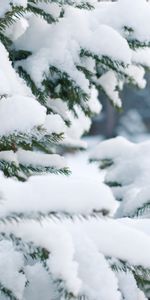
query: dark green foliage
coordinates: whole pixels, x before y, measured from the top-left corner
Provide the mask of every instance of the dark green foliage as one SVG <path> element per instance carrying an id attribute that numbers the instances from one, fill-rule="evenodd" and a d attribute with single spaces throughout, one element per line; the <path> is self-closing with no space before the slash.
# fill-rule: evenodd
<path id="1" fill-rule="evenodd" d="M 42 17 L 46 22 L 47 20 L 47 24 L 48 22 L 49 24 L 57 22 L 57 21 L 51 14 L 47 13 L 41 9 L 37 7 L 30 4 L 28 4 L 27 11 L 34 13 L 34 15 L 38 15 Z"/>
<path id="2" fill-rule="evenodd" d="M 1 32 L 0 33 L 0 40 L 8 51 L 9 51 L 9 50 L 12 45 L 12 41 L 6 36 Z"/>
<path id="3" fill-rule="evenodd" d="M 20 66 L 18 68 L 18 72 L 21 78 L 23 78 L 26 82 L 28 87 L 30 87 L 32 92 L 36 97 L 38 101 L 42 104 L 46 104 L 47 100 L 47 96 L 45 92 L 40 90 L 41 89 L 37 88 L 34 82 L 31 78 L 29 74 Z"/>
<path id="4" fill-rule="evenodd" d="M 15 50 L 10 50 L 10 58 L 13 63 L 16 61 L 22 60 L 28 58 L 32 53 L 29 51 L 21 50 L 17 50 L 13 49 Z"/>
<path id="5" fill-rule="evenodd" d="M 128 272 L 132 273 L 136 281 L 138 287 L 145 291 L 145 286 L 150 285 L 150 269 L 143 268 L 142 266 L 132 266 L 127 262 L 120 260 L 116 260 L 112 264 L 111 259 L 108 258 L 108 260 L 110 263 L 112 270 L 116 272 Z"/>
<path id="6" fill-rule="evenodd" d="M 54 66 L 51 66 L 49 69 L 50 73 L 48 77 L 42 83 L 45 88 L 45 90 L 46 94 L 50 94 L 52 98 L 60 98 L 68 103 L 68 106 L 70 110 L 74 109 L 74 105 L 78 104 L 78 105 L 82 106 L 82 101 L 87 101 L 89 97 L 80 87 L 76 85 L 75 81 L 65 72 L 63 72 Z"/>
<path id="7" fill-rule="evenodd" d="M 26 11 L 26 9 L 24 7 L 20 6 L 15 6 L 11 5 L 11 10 L 5 13 L 4 17 L 0 18 L 0 31 L 2 31 L 3 33 L 4 30 L 15 22 L 15 18 L 19 18 L 23 16 Z"/>
<path id="8" fill-rule="evenodd" d="M 16 297 L 13 293 L 12 291 L 7 288 L 1 283 L 0 284 L 0 289 L 1 293 L 7 297 L 8 299 L 13 300 L 20 300 L 17 298 Z"/>
<path id="9" fill-rule="evenodd" d="M 90 52 L 90 51 L 85 50 L 87 49 L 82 49 L 81 52 L 81 57 L 85 56 L 94 58 L 96 61 L 100 69 L 100 67 L 101 67 L 103 71 L 103 72 L 108 70 L 112 70 L 123 75 L 124 75 L 123 71 L 123 67 L 124 68 L 126 67 L 124 63 L 120 61 L 112 60 L 110 57 L 106 56 L 100 56 Z"/>

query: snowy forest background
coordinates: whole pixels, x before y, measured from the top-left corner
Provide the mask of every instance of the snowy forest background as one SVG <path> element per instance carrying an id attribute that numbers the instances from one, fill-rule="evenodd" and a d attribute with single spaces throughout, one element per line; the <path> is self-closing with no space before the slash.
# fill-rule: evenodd
<path id="1" fill-rule="evenodd" d="M 150 112 L 149 96 L 150 74 L 150 2 L 146 0 L 119 0 L 113 1 L 77 0 L 0 0 L 0 300 L 150 300 L 150 126 L 149 122 Z"/>

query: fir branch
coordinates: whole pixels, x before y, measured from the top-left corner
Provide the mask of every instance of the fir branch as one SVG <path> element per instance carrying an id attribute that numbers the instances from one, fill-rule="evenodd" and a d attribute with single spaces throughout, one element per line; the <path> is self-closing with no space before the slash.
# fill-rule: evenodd
<path id="1" fill-rule="evenodd" d="M 62 222 L 66 220 L 67 219 L 73 221 L 73 222 L 77 220 L 84 221 L 88 221 L 92 219 L 100 219 L 104 216 L 108 216 L 109 212 L 109 211 L 105 209 L 100 209 L 102 210 L 94 210 L 87 214 L 81 213 L 75 214 L 77 213 L 71 213 L 64 211 L 52 211 L 43 212 L 39 211 L 35 212 L 31 211 L 30 213 L 22 212 L 19 213 L 15 212 L 12 211 L 10 214 L 3 216 L 0 217 L 0 223 L 4 224 L 13 223 L 17 223 L 25 221 L 30 221 L 35 220 L 33 221 L 41 222 L 45 220 L 46 219 L 48 219 L 55 222 L 57 221 Z"/>
<path id="2" fill-rule="evenodd" d="M 64 133 L 56 134 L 57 133 L 48 134 L 46 130 L 41 127 L 37 127 L 39 128 L 33 128 L 32 131 L 28 132 L 29 133 L 15 132 L 7 136 L 1 136 L 0 139 L 0 151 L 13 150 L 15 153 L 19 147 L 25 150 L 33 150 L 35 146 L 38 150 L 38 148 L 43 148 L 43 150 L 45 146 L 45 152 L 49 151 L 47 148 L 60 143 L 64 138 Z"/>
<path id="3" fill-rule="evenodd" d="M 18 165 L 14 162 L 13 161 L 11 162 L 6 161 L 2 160 L 0 160 L 0 169 L 4 174 L 7 177 L 15 177 L 19 180 L 24 181 L 26 180 L 25 176 L 20 172 L 20 168 L 19 165 Z"/>
<path id="4" fill-rule="evenodd" d="M 11 9 L 11 10 L 6 12 L 4 16 L 5 17 L 0 18 L 0 31 L 2 31 L 2 32 L 8 27 L 17 21 L 15 20 L 18 19 L 22 17 L 26 11 L 26 9 L 22 6 L 13 6 L 12 4 Z"/>
<path id="5" fill-rule="evenodd" d="M 119 259 L 116 259 L 114 263 L 114 260 L 111 260 L 111 258 L 107 258 L 110 264 L 113 271 L 118 272 L 123 272 L 127 273 L 128 272 L 132 273 L 136 281 L 138 286 L 140 287 L 144 287 L 144 285 L 150 282 L 150 269 L 144 267 L 140 265 L 134 265 L 136 266 L 131 265 L 127 262 Z"/>
<path id="6" fill-rule="evenodd" d="M 36 4 L 43 2 L 49 4 L 47 3 L 57 2 L 60 0 L 56 1 L 58 0 L 28 0 L 29 3 Z"/>
<path id="7" fill-rule="evenodd" d="M 128 43 L 131 49 L 135 50 L 139 49 L 148 48 L 150 47 L 150 42 L 142 42 L 136 39 L 130 39 L 129 38 Z"/>
<path id="8" fill-rule="evenodd" d="M 90 81 L 92 81 L 92 77 L 94 76 L 94 73 L 93 73 L 83 66 L 82 65 L 78 65 L 76 66 L 79 71 L 83 72 L 86 78 Z"/>
<path id="9" fill-rule="evenodd" d="M 75 104 L 80 105 L 82 101 L 87 101 L 89 97 L 89 95 L 79 87 L 73 79 L 65 72 L 60 70 L 56 67 L 54 66 L 50 66 L 49 70 L 50 72 L 49 76 L 48 76 L 44 79 L 42 83 L 45 88 L 45 90 L 46 94 L 50 94 L 53 99 L 57 98 L 61 98 L 62 100 L 67 101 L 69 109 L 73 110 Z"/>
<path id="10" fill-rule="evenodd" d="M 13 63 L 20 60 L 27 59 L 31 54 L 32 56 L 32 52 L 25 50 L 18 50 L 12 49 L 14 50 L 10 50 L 9 53 L 10 58 Z"/>
<path id="11" fill-rule="evenodd" d="M 11 39 L 6 36 L 1 32 L 0 33 L 0 40 L 7 50 L 8 51 L 10 51 L 10 47 L 12 46 L 12 41 L 10 40 Z"/>
<path id="12" fill-rule="evenodd" d="M 75 4 L 75 8 L 76 7 L 80 9 L 85 9 L 90 10 L 94 9 L 94 6 L 89 3 L 86 1 L 85 3 L 83 0 L 81 4 Z"/>
<path id="13" fill-rule="evenodd" d="M 92 158 L 88 161 L 91 163 L 95 162 L 99 162 L 100 163 L 99 168 L 102 170 L 106 169 L 112 166 L 114 163 L 112 159 L 107 159 L 109 158 L 105 159 L 101 159 L 101 160 L 97 158 L 98 159 L 94 158 Z"/>
<path id="14" fill-rule="evenodd" d="M 21 78 L 23 78 L 26 82 L 28 87 L 30 87 L 32 92 L 40 103 L 42 104 L 46 104 L 48 97 L 48 95 L 43 92 L 45 91 L 40 90 L 35 84 L 33 80 L 31 78 L 29 74 L 24 70 L 22 66 L 19 66 L 17 69 L 18 72 Z"/>
<path id="15" fill-rule="evenodd" d="M 50 254 L 48 250 L 44 248 L 40 247 L 36 245 L 32 242 L 25 242 L 22 238 L 18 237 L 15 234 L 11 233 L 6 233 L 2 232 L 1 234 L 0 232 L 0 241 L 4 240 L 11 241 L 13 245 L 15 251 L 21 252 L 26 260 L 30 257 L 34 260 L 39 260 L 42 262 L 48 259 Z"/>
<path id="16" fill-rule="evenodd" d="M 20 66 L 18 68 L 18 72 L 21 77 L 25 80 L 27 84 L 31 89 L 32 93 L 36 96 L 37 100 L 42 104 L 46 105 L 47 100 L 50 95 L 52 99 L 59 98 L 60 98 L 65 101 L 66 101 L 70 110 L 74 111 L 74 105 L 79 105 L 85 113 L 86 115 L 91 116 L 91 112 L 88 107 L 84 106 L 82 102 L 86 102 L 89 98 L 89 95 L 83 91 L 69 75 L 65 72 L 60 71 L 59 69 L 53 66 L 50 66 L 49 71 L 50 69 L 50 74 L 43 80 L 42 84 L 44 88 L 44 90 L 40 90 L 39 87 L 38 89 L 28 73 Z"/>
<path id="17" fill-rule="evenodd" d="M 50 257 L 51 252 L 46 249 L 36 245 L 32 242 L 26 242 L 22 239 L 11 233 L 10 234 L 2 233 L 0 235 L 0 240 L 4 240 L 4 239 L 12 242 L 15 251 L 21 252 L 23 254 L 25 261 L 25 265 L 28 264 L 29 258 L 33 259 L 33 263 L 39 261 L 41 262 L 44 268 L 49 276 L 52 280 L 55 287 L 59 294 L 59 297 L 66 297 L 63 299 L 74 300 L 87 300 L 86 296 L 76 296 L 71 292 L 67 290 L 65 282 L 61 279 L 54 279 L 52 274 L 47 263 L 47 261 Z M 0 284 L 0 290 L 5 292 L 5 296 L 7 295 L 10 299 L 11 300 L 19 300 L 13 295 L 12 291 L 9 290 L 5 288 Z M 24 274 L 24 270 L 22 270 L 23 272 Z M 30 284 L 30 282 L 27 283 Z"/>
<path id="18" fill-rule="evenodd" d="M 11 290 L 6 287 L 0 282 L 0 291 L 7 299 L 14 300 L 19 300 L 19 298 L 17 298 Z"/>
<path id="19" fill-rule="evenodd" d="M 53 24 L 51 23 L 56 23 L 58 20 L 54 18 L 51 14 L 45 12 L 45 11 L 38 7 L 28 4 L 27 9 L 28 12 L 31 12 L 35 15 L 40 16 L 46 21 L 48 22 L 46 23 Z"/>
<path id="20" fill-rule="evenodd" d="M 120 75 L 124 76 L 124 71 L 123 71 L 125 67 L 127 67 L 124 62 L 115 60 L 112 60 L 110 57 L 102 55 L 100 56 L 85 49 L 81 49 L 80 57 L 81 55 L 81 57 L 88 56 L 86 57 L 91 57 L 96 60 L 97 63 L 102 66 L 104 72 L 104 70 L 112 70 L 116 72 L 117 73 L 122 74 Z"/>
<path id="21" fill-rule="evenodd" d="M 88 297 L 85 295 L 78 295 L 78 296 L 73 294 L 73 293 L 67 290 L 65 284 L 63 280 L 59 279 L 55 280 L 54 279 L 54 283 L 56 287 L 56 289 L 59 293 L 60 297 L 60 299 L 71 300 L 88 300 Z"/>
<path id="22" fill-rule="evenodd" d="M 33 175 L 45 174 L 49 173 L 54 174 L 58 175 L 56 174 L 68 175 L 70 174 L 70 170 L 67 167 L 61 168 L 60 169 L 52 166 L 47 167 L 43 166 L 36 166 L 28 165 L 24 165 L 20 163 L 19 166 L 19 167 L 23 174 L 27 177 L 29 177 Z"/>
<path id="23" fill-rule="evenodd" d="M 112 159 L 103 159 L 102 161 L 101 159 L 100 165 L 100 169 L 103 170 L 108 168 L 112 166 L 114 163 Z"/>
<path id="24" fill-rule="evenodd" d="M 131 213 L 131 217 L 137 218 L 138 217 L 143 217 L 143 215 L 145 219 L 145 217 L 149 218 L 150 214 L 150 201 L 147 202 L 143 204 L 145 205 L 141 205 L 143 206 L 137 208 L 135 212 L 132 214 Z"/>
<path id="25" fill-rule="evenodd" d="M 108 185 L 108 186 L 113 188 L 114 187 L 122 187 L 122 184 L 116 181 L 105 181 L 105 184 Z"/>

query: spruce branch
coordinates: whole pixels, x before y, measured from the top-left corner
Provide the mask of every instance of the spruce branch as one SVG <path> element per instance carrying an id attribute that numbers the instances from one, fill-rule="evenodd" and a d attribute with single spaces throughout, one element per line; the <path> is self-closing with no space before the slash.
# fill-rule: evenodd
<path id="1" fill-rule="evenodd" d="M 103 71 L 112 70 L 119 74 L 123 76 L 125 76 L 124 72 L 124 68 L 128 67 L 126 66 L 124 62 L 115 60 L 112 60 L 110 57 L 103 55 L 100 56 L 85 49 L 81 49 L 80 55 L 81 57 L 88 56 L 86 57 L 91 57 L 95 60 L 98 65 L 102 67 Z"/>
<path id="2" fill-rule="evenodd" d="M 28 4 L 27 9 L 27 11 L 33 13 L 35 15 L 40 16 L 46 21 L 47 21 L 48 24 L 56 23 L 58 20 L 54 18 L 51 14 L 45 12 L 45 11 L 38 7 Z"/>
<path id="3" fill-rule="evenodd" d="M 11 25 L 16 22 L 16 20 L 21 18 L 25 14 L 26 10 L 23 6 L 13 6 L 12 4 L 11 9 L 11 10 L 6 12 L 4 16 L 0 18 L 0 31 L 2 31 L 2 34 L 4 30 Z"/>
<path id="4" fill-rule="evenodd" d="M 19 298 L 17 298 L 11 290 L 6 287 L 0 282 L 0 292 L 7 298 L 5 299 L 15 300 L 19 300 Z"/>
<path id="5" fill-rule="evenodd" d="M 9 214 L 0 217 L 0 223 L 4 224 L 13 223 L 17 223 L 25 221 L 29 221 L 33 220 L 39 222 L 41 222 L 47 219 L 48 219 L 55 222 L 56 221 L 62 222 L 66 220 L 70 220 L 73 222 L 77 221 L 75 220 L 80 220 L 81 222 L 86 221 L 88 221 L 94 219 L 100 219 L 104 216 L 107 216 L 109 213 L 109 211 L 104 208 L 104 209 L 90 211 L 92 212 L 87 214 L 81 213 L 71 213 L 64 211 L 54 211 L 50 210 L 46 212 L 36 211 L 37 212 L 31 211 L 30 213 L 26 212 L 19 212 L 21 213 L 13 212 L 13 211 Z"/>

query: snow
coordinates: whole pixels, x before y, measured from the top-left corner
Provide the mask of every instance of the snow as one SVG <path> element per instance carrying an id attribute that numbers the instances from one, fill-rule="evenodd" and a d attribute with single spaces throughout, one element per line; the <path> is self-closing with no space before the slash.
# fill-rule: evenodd
<path id="1" fill-rule="evenodd" d="M 147 298 L 145 297 L 143 292 L 138 288 L 134 277 L 131 272 L 127 271 L 126 273 L 122 272 L 118 272 L 116 273 L 119 281 L 119 286 L 122 292 L 123 296 L 125 300 L 135 300 L 139 299 L 140 300 L 146 300 Z"/>
<path id="2" fill-rule="evenodd" d="M 132 83 L 133 83 L 139 87 L 137 88 L 144 89 L 146 86 L 146 81 L 144 77 L 145 76 L 145 72 L 144 68 L 140 66 L 130 65 L 125 71 L 127 75 L 128 75 L 130 79 L 131 78 Z"/>
<path id="3" fill-rule="evenodd" d="M 110 167 L 106 173 L 105 182 L 118 182 L 122 186 L 112 188 L 116 198 L 122 200 L 115 217 L 133 216 L 137 213 L 138 209 L 143 207 L 145 203 L 149 204 L 150 194 L 149 183 L 149 177 L 150 163 L 149 156 L 150 142 L 148 141 L 136 144 L 128 141 L 122 137 L 117 137 L 117 138 L 109 140 L 99 144 L 95 149 L 91 155 L 91 158 L 95 160 L 100 161 L 105 159 L 109 159 L 113 161 L 113 165 Z M 145 210 L 145 212 L 143 211 L 144 217 L 149 216 L 149 210 Z"/>
<path id="4" fill-rule="evenodd" d="M 15 153 L 12 151 L 1 151 L 0 154 L 0 161 L 3 161 L 12 162 L 12 161 L 16 163 L 17 165 L 18 161 L 17 163 L 17 157 L 16 153 Z"/>
<path id="5" fill-rule="evenodd" d="M 50 212 L 67 213 L 74 215 L 79 214 L 87 215 L 93 213 L 94 211 L 100 211 L 104 209 L 113 214 L 116 208 L 116 204 L 113 196 L 109 188 L 102 183 L 102 177 L 99 173 L 96 166 L 87 163 L 89 157 L 84 153 L 80 152 L 73 157 L 70 155 L 65 156 L 66 164 L 70 166 L 72 173 L 68 178 L 63 176 L 50 175 L 42 176 L 34 176 L 24 183 L 18 182 L 12 179 L 7 179 L 1 175 L 1 189 L 4 199 L 2 203 L 0 214 L 1 217 L 15 213 L 13 214 L 23 213 L 28 217 L 34 215 L 38 215 L 41 210 L 45 214 Z M 59 185 L 59 194 L 57 188 Z M 20 197 L 23 200 L 20 202 Z"/>
<path id="6" fill-rule="evenodd" d="M 138 49 L 135 51 L 133 51 L 132 59 L 135 64 L 137 63 L 137 64 L 141 63 L 140 64 L 149 68 L 150 66 L 150 50 L 149 48 L 146 48 L 142 49 Z"/>
<path id="7" fill-rule="evenodd" d="M 123 219 L 115 220 L 108 218 L 91 218 L 85 219 L 77 217 L 81 214 L 89 215 L 95 209 L 99 210 L 106 207 L 112 213 L 115 208 L 115 201 L 109 189 L 102 182 L 102 178 L 96 166 L 85 163 L 87 156 L 81 152 L 77 154 L 72 159 L 72 155 L 67 155 L 66 159 L 70 165 L 72 170 L 72 174 L 70 178 L 50 175 L 44 176 L 36 176 L 30 179 L 25 183 L 21 183 L 11 179 L 6 179 L 1 174 L 1 186 L 2 198 L 1 203 L 0 218 L 12 215 L 23 213 L 27 218 L 23 221 L 1 224 L 1 230 L 7 233 L 11 232 L 25 241 L 32 241 L 36 245 L 42 247 L 50 252 L 50 256 L 47 263 L 51 273 L 50 278 L 39 262 L 25 266 L 25 276 L 30 282 L 25 289 L 24 294 L 28 300 L 40 300 L 40 297 L 49 298 L 49 294 L 55 296 L 54 280 L 63 280 L 66 289 L 71 292 L 76 296 L 81 295 L 85 295 L 97 300 L 100 299 L 107 300 L 113 295 L 114 299 L 121 300 L 120 289 L 123 294 L 136 300 L 136 295 L 140 299 L 145 300 L 143 293 L 139 290 L 130 274 L 119 274 L 112 271 L 106 257 L 110 257 L 126 261 L 130 264 L 137 266 L 150 267 L 149 256 L 150 246 L 149 233 L 149 221 L 144 221 Z M 41 220 L 41 223 L 30 220 L 30 216 L 35 217 L 40 213 L 56 212 L 59 214 L 64 212 L 77 215 L 73 221 L 64 217 L 60 219 L 52 218 Z M 18 289 L 22 291 L 23 279 L 19 277 L 19 281 L 17 280 Z M 6 258 L 2 261 L 6 265 Z M 39 287 L 42 281 L 42 288 Z M 124 142 L 124 146 L 128 144 Z"/>
<path id="8" fill-rule="evenodd" d="M 2 43 L 0 41 L 0 53 L 1 57 L 0 64 L 0 94 L 3 95 L 13 95 L 17 94 L 23 96 L 30 96 L 32 95 L 30 91 L 25 84 L 19 77 L 12 66 L 11 63 L 8 58 L 8 53 Z"/>
<path id="9" fill-rule="evenodd" d="M 108 56 L 113 59 L 123 62 L 126 64 L 130 63 L 131 59 L 131 52 L 126 40 L 112 28 L 106 25 L 99 24 L 98 29 L 96 25 L 90 21 L 89 12 L 82 10 L 68 7 L 65 12 L 65 17 L 56 24 L 51 26 L 42 20 L 36 17 L 31 18 L 29 22 L 29 26 L 25 33 L 14 43 L 18 50 L 21 46 L 26 50 L 33 51 L 33 55 L 26 60 L 25 61 L 19 62 L 30 75 L 39 87 L 42 87 L 41 84 L 43 78 L 43 74 L 49 74 L 49 65 L 55 66 L 61 70 L 67 72 L 77 85 L 82 88 L 85 92 L 89 93 L 89 83 L 82 72 L 78 71 L 75 65 L 80 65 L 79 53 L 82 48 L 92 53 L 101 57 L 104 56 Z M 34 32 L 38 30 L 38 37 Z M 38 38 L 42 35 L 42 40 Z M 114 42 L 110 44 L 112 38 Z M 102 39 L 104 43 L 100 43 Z M 37 66 L 37 60 L 38 62 L 38 69 Z M 120 50 L 118 53 L 118 47 Z"/>
<path id="10" fill-rule="evenodd" d="M 64 122 L 60 116 L 61 115 L 55 114 L 51 114 L 46 116 L 46 120 L 44 126 L 44 127 L 46 130 L 48 134 L 56 133 L 57 134 L 64 133 L 66 130 L 66 126 Z"/>
<path id="11" fill-rule="evenodd" d="M 56 19 L 58 18 L 61 12 L 61 6 L 59 4 L 55 3 L 51 2 L 53 3 L 45 3 L 47 2 L 43 3 L 45 2 L 41 3 L 43 2 L 39 3 L 41 2 L 35 4 L 37 5 L 34 5 L 34 3 L 32 3 L 32 6 L 35 6 L 45 11 L 45 12 L 50 14 L 51 15 Z"/>
<path id="12" fill-rule="evenodd" d="M 62 144 L 68 144 L 74 146 L 80 144 L 82 149 L 82 144 L 84 149 L 85 142 L 81 141 L 83 140 L 80 141 L 80 138 L 84 133 L 89 131 L 91 125 L 91 121 L 83 112 L 80 108 L 76 106 L 75 108 L 78 118 L 75 118 L 73 113 L 71 112 L 70 111 L 69 118 L 71 122 L 71 126 L 67 128 L 66 129 L 66 135 L 63 141 L 62 140 Z"/>
<path id="13" fill-rule="evenodd" d="M 21 133 L 25 133 L 29 132 L 34 129 L 33 128 L 44 124 L 46 116 L 46 109 L 35 100 L 34 98 L 17 95 L 15 96 L 7 97 L 7 99 L 3 98 L 0 102 L 0 136 L 7 136 L 11 134 L 15 134 L 21 132 Z"/>
<path id="14" fill-rule="evenodd" d="M 11 0 L 11 3 L 15 6 L 21 6 L 25 8 L 26 8 L 27 4 L 27 0 Z"/>
<path id="15" fill-rule="evenodd" d="M 98 219 L 92 219 L 87 221 L 83 220 L 69 221 L 63 220 L 55 222 L 51 221 L 47 222 L 47 221 L 42 222 L 42 226 L 36 222 L 23 222 L 15 225 L 2 225 L 2 230 L 14 232 L 17 236 L 21 237 L 26 241 L 32 241 L 37 245 L 44 247 L 51 252 L 52 260 L 50 258 L 48 263 L 51 268 L 52 276 L 65 280 L 65 283 L 70 292 L 72 292 L 76 295 L 82 290 L 86 293 L 94 296 L 98 300 L 100 295 L 106 300 L 110 292 L 114 295 L 115 299 L 119 299 L 119 293 L 117 289 L 117 283 L 103 256 L 115 257 L 127 261 L 133 265 L 142 265 L 148 268 L 150 265 L 149 259 L 150 243 L 149 237 L 145 233 L 120 223 L 119 221 Z M 88 259 L 89 273 L 85 271 L 86 258 Z M 97 281 L 99 277 L 98 282 L 102 284 L 99 290 Z M 103 282 L 108 283 L 107 290 L 105 283 L 103 286 Z M 98 263 L 100 263 L 100 268 L 96 268 Z M 89 274 L 94 274 L 92 275 L 89 279 Z M 143 247 L 145 250 L 143 253 Z"/>
<path id="16" fill-rule="evenodd" d="M 1 3 L 0 13 L 0 17 L 2 17 L 10 8 L 10 1 L 8 0 L 2 0 Z"/>
<path id="17" fill-rule="evenodd" d="M 114 71 L 109 71 L 105 73 L 97 80 L 97 82 L 100 86 L 101 85 L 102 88 L 111 100 L 113 102 L 114 106 L 121 107 L 122 105 L 121 100 L 119 96 L 119 94 L 117 90 L 118 82 L 116 75 Z"/>
<path id="18" fill-rule="evenodd" d="M 3 17 L 7 11 L 12 10 L 12 5 L 15 6 L 21 6 L 25 8 L 26 8 L 27 4 L 27 0 L 1 0 L 0 15 L 0 17 Z"/>
<path id="19" fill-rule="evenodd" d="M 66 167 L 65 159 L 59 155 L 57 154 L 44 154 L 40 152 L 27 151 L 20 149 L 17 151 L 17 155 L 19 162 L 20 163 L 27 166 L 42 167 L 52 167 L 61 169 L 62 168 Z"/>
<path id="20" fill-rule="evenodd" d="M 25 299 L 32 300 L 41 300 L 42 298 L 45 299 L 50 299 L 50 300 L 54 299 L 55 294 L 53 291 L 54 289 L 51 282 L 50 277 L 47 273 L 43 266 L 39 263 L 34 264 L 36 265 L 29 265 L 25 267 L 25 274 L 29 281 L 29 283 L 26 288 L 24 294 Z"/>
<path id="21" fill-rule="evenodd" d="M 14 251 L 14 248 L 11 242 L 3 240 L 1 240 L 0 243 L 0 270 L 1 268 L 0 277 L 0 281 L 3 286 L 8 289 L 11 290 L 18 299 L 22 299 L 26 281 L 25 275 L 20 273 L 21 268 L 22 268 L 24 263 L 22 254 L 16 251 Z"/>
<path id="22" fill-rule="evenodd" d="M 95 210 L 100 211 L 104 209 L 110 211 L 108 210 L 112 210 L 114 203 L 114 199 L 109 189 L 101 183 L 83 179 L 67 178 L 59 176 L 61 178 L 51 175 L 44 177 L 35 177 L 31 180 L 24 184 L 15 182 L 10 179 L 8 180 L 1 178 L 2 183 L 1 190 L 4 195 L 5 202 L 3 204 L 1 208 L 1 216 L 12 213 L 18 213 L 20 212 L 29 215 L 36 213 L 38 214 L 41 210 L 46 213 L 51 212 L 64 212 L 74 214 L 83 214 L 87 215 L 91 213 Z M 20 204 L 20 197 L 24 199 Z M 57 187 L 59 185 L 59 192 L 58 194 Z"/>
<path id="23" fill-rule="evenodd" d="M 100 102 L 99 103 L 98 95 L 99 97 L 97 89 L 93 86 L 91 89 L 91 95 L 89 100 L 88 101 L 89 108 L 90 108 L 92 112 L 96 114 L 100 114 L 101 110 L 102 110 L 102 106 Z"/>
<path id="24" fill-rule="evenodd" d="M 103 1 L 98 4 L 98 9 L 96 9 L 94 13 L 99 17 L 100 22 L 108 25 L 119 31 L 122 35 L 130 39 L 130 40 L 135 39 L 139 40 L 140 41 L 149 41 L 150 39 L 150 34 L 149 30 L 150 22 L 150 7 L 148 1 L 144 0 L 132 0 L 132 2 L 129 0 L 119 0 L 119 1 L 104 3 Z M 123 29 L 124 26 L 133 29 L 133 32 L 129 34 L 126 33 Z"/>
<path id="25" fill-rule="evenodd" d="M 64 102 L 59 98 L 53 99 L 49 98 L 47 102 L 47 107 L 49 108 L 55 113 L 59 114 L 62 118 L 63 119 L 66 121 L 70 119 L 69 118 L 68 107 L 66 103 Z"/>
<path id="26" fill-rule="evenodd" d="M 79 275 L 82 280 L 82 293 L 86 295 L 92 299 L 109 299 L 112 297 L 117 300 L 121 299 L 120 298 L 120 293 L 118 290 L 118 283 L 116 278 L 108 263 L 105 258 L 103 254 L 98 252 L 97 246 L 90 240 L 88 236 L 85 236 L 85 233 L 78 230 L 74 230 L 74 237 L 75 249 L 76 249 L 75 253 L 75 257 L 79 264 Z M 107 289 L 101 287 L 106 287 L 107 285 Z M 97 266 L 101 266 L 98 269 Z M 88 273 L 87 270 L 87 265 L 88 267 Z"/>
<path id="27" fill-rule="evenodd" d="M 40 247 L 49 254 L 46 263 L 38 259 L 29 258 L 22 254 L 20 249 L 2 236 L 0 242 L 0 283 L 13 292 L 16 298 L 21 299 L 33 300 L 64 299 L 59 290 L 58 283 L 69 293 L 72 298 L 85 296 L 89 299 L 99 300 L 120 299 L 131 300 L 146 299 L 143 293 L 139 289 L 131 273 L 117 273 L 111 269 L 111 261 L 117 262 L 121 260 L 128 263 L 131 267 L 138 266 L 150 269 L 150 231 L 149 220 L 142 220 L 116 219 L 126 216 L 133 216 L 137 209 L 149 202 L 150 190 L 150 162 L 149 158 L 150 142 L 134 144 L 118 136 L 118 139 L 102 142 L 90 155 L 92 159 L 99 161 L 106 159 L 113 160 L 113 165 L 104 173 L 100 174 L 95 165 L 91 166 L 84 162 L 88 157 L 84 154 L 77 154 L 72 162 L 72 155 L 68 155 L 64 158 L 57 154 L 47 154 L 40 152 L 27 150 L 20 148 L 15 151 L 0 151 L 0 163 L 7 162 L 6 167 L 11 168 L 11 161 L 17 167 L 45 170 L 50 167 L 60 169 L 70 165 L 73 172 L 70 178 L 52 175 L 36 176 L 23 183 L 11 178 L 7 178 L 0 174 L 0 221 L 1 231 L 19 237 L 25 242 L 31 242 L 33 247 Z M 148 2 L 144 0 L 122 0 L 105 2 L 89 1 L 95 5 L 95 10 L 78 9 L 76 6 L 84 1 L 71 1 L 68 6 L 61 1 L 57 3 L 46 3 L 39 2 L 33 5 L 58 18 L 62 8 L 65 15 L 53 24 L 49 24 L 41 17 L 31 13 L 23 16 L 12 25 L 4 32 L 13 42 L 13 49 L 18 50 L 27 50 L 33 52 L 28 58 L 11 64 L 5 47 L 0 42 L 0 136 L 8 138 L 19 133 L 31 136 L 37 129 L 45 129 L 45 135 L 64 133 L 64 140 L 61 144 L 60 153 L 65 146 L 76 147 L 86 147 L 87 140 L 80 141 L 80 137 L 91 127 L 91 119 L 84 114 L 83 110 L 90 109 L 92 113 L 99 113 L 102 107 L 98 100 L 98 94 L 94 86 L 100 85 L 116 107 L 121 107 L 121 102 L 117 88 L 121 88 L 126 81 L 133 83 L 141 88 L 145 87 L 144 71 L 143 66 L 149 66 L 148 49 L 132 50 L 128 41 L 150 42 L 150 7 Z M 74 105 L 71 112 L 68 107 L 72 98 L 61 98 L 61 84 L 57 84 L 60 74 L 51 74 L 50 66 L 58 68 L 59 71 L 68 75 L 73 86 L 80 92 L 84 93 L 87 100 L 82 99 L 78 105 Z M 43 79 L 49 79 L 54 86 L 54 94 L 49 93 L 44 107 L 35 99 L 30 89 L 19 76 L 16 70 L 20 65 L 25 69 L 41 92 L 45 91 Z M 1 1 L 0 18 L 11 8 L 11 4 L 26 7 L 27 0 Z M 119 180 L 120 186 L 111 190 L 103 183 L 104 177 L 107 182 L 115 182 Z M 85 75 L 82 68 L 90 73 L 90 81 Z M 101 59 L 108 58 L 110 64 L 102 63 Z M 115 198 L 123 200 L 119 207 Z M 112 60 L 117 67 L 118 71 L 114 71 Z M 65 124 L 70 121 L 70 128 Z"/>

